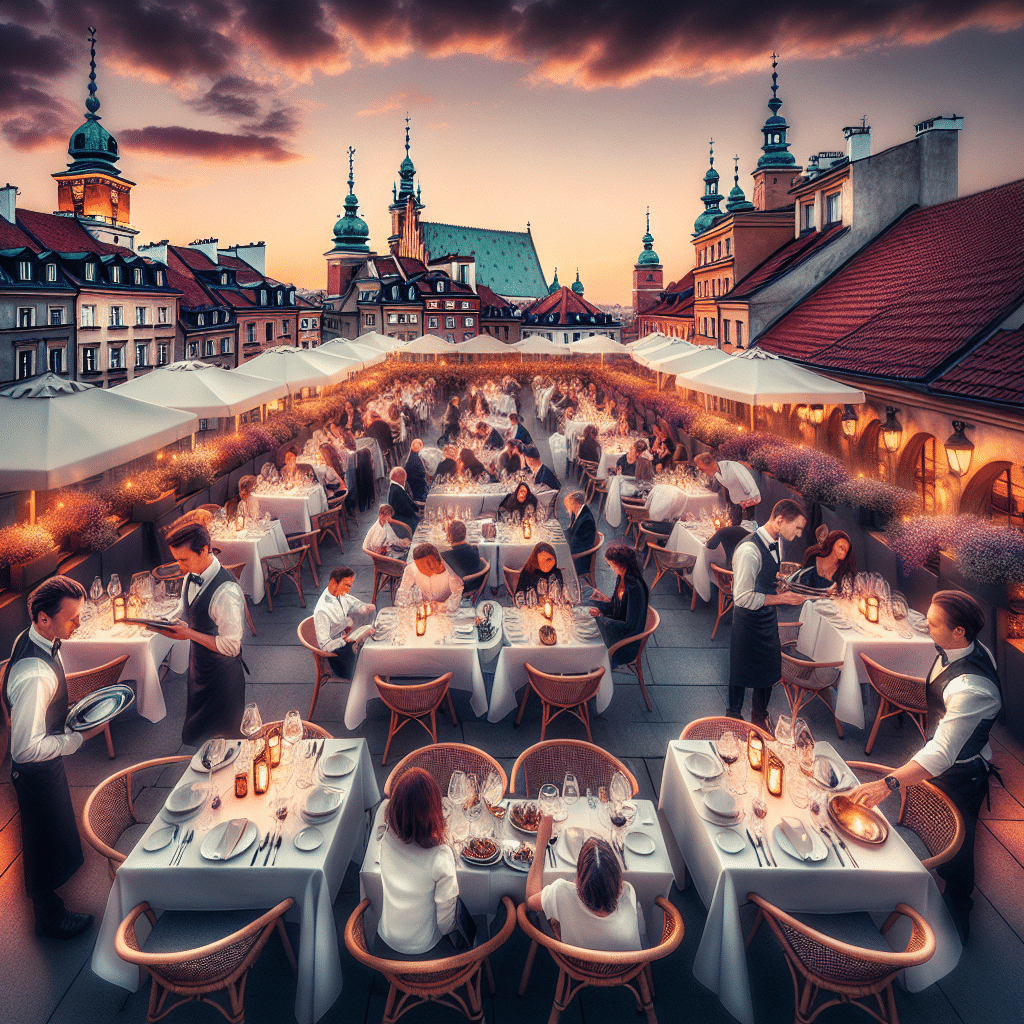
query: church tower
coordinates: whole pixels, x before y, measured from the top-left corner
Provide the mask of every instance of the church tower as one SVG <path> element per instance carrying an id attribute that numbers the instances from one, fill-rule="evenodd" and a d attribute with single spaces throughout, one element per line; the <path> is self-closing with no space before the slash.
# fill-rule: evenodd
<path id="1" fill-rule="evenodd" d="M 778 97 L 777 55 L 773 53 L 772 98 L 767 103 L 772 113 L 761 128 L 765 140 L 762 146 L 763 155 L 759 158 L 754 175 L 753 206 L 758 210 L 773 210 L 793 205 L 788 192 L 796 175 L 801 171 L 789 149 L 787 134 L 789 127 L 784 117 L 778 115 L 783 102 Z"/>
<path id="2" fill-rule="evenodd" d="M 85 122 L 73 132 L 69 141 L 68 153 L 72 160 L 67 169 L 52 175 L 58 186 L 58 213 L 75 215 L 97 240 L 132 248 L 137 229 L 130 226 L 130 192 L 135 183 L 122 177 L 116 165 L 119 158 L 117 141 L 101 124 L 97 112 L 101 104 L 97 95 L 96 70 L 95 28 L 90 28 L 91 59 Z"/>
<path id="3" fill-rule="evenodd" d="M 393 188 L 393 202 L 389 208 L 392 219 L 392 233 L 388 240 L 390 252 L 397 256 L 417 259 L 426 263 L 428 256 L 425 247 L 423 229 L 420 222 L 420 213 L 424 207 L 421 201 L 419 188 L 414 188 L 415 168 L 410 156 L 410 118 L 406 116 L 405 145 L 406 155 L 399 168 L 400 187 Z"/>
<path id="4" fill-rule="evenodd" d="M 647 230 L 642 239 L 643 251 L 638 255 L 633 274 L 633 310 L 635 316 L 644 312 L 657 303 L 663 288 L 663 269 L 657 253 L 653 249 L 653 237 L 650 232 L 649 207 L 647 213 Z"/>
<path id="5" fill-rule="evenodd" d="M 697 237 L 713 225 L 716 220 L 723 216 L 720 206 L 722 199 L 719 189 L 719 173 L 714 169 L 713 140 L 711 138 L 709 168 L 704 177 L 704 193 L 701 198 L 705 208 L 695 221 L 693 236 Z"/>
<path id="6" fill-rule="evenodd" d="M 343 286 L 347 286 L 353 268 L 361 266 L 372 253 L 367 243 L 369 234 L 367 223 L 358 216 L 358 199 L 354 192 L 354 148 L 348 147 L 349 162 L 348 193 L 344 203 L 345 214 L 338 219 L 333 230 L 333 248 L 324 254 L 328 261 L 328 274 L 327 295 L 334 296 L 341 294 Z"/>

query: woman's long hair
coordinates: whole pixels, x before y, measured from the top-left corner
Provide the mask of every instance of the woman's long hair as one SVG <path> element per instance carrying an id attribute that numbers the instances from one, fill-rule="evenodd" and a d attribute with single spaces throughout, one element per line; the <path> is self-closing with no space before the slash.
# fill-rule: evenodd
<path id="1" fill-rule="evenodd" d="M 464 448 L 460 451 L 459 460 L 465 472 L 474 477 L 487 474 L 486 468 L 480 461 L 472 450 L 468 448 Z"/>
<path id="2" fill-rule="evenodd" d="M 622 888 L 622 874 L 617 858 L 606 840 L 592 836 L 583 844 L 578 858 L 576 878 L 576 889 L 581 902 L 592 912 L 606 915 L 615 911 Z"/>
<path id="3" fill-rule="evenodd" d="M 641 564 L 634 548 L 628 545 L 617 542 L 608 546 L 605 551 L 605 556 L 607 560 L 625 568 L 624 583 L 639 583 L 645 595 L 645 599 L 649 599 L 649 588 L 644 578 Z"/>
<path id="4" fill-rule="evenodd" d="M 833 582 L 841 584 L 843 579 L 847 576 L 854 577 L 857 571 L 853 546 L 850 538 L 843 530 L 830 531 L 821 543 L 811 546 L 806 550 L 802 566 L 813 565 L 815 557 L 828 558 L 832 553 L 836 543 L 841 540 L 845 540 L 849 546 L 847 556 L 839 561 L 834 577 Z"/>
<path id="5" fill-rule="evenodd" d="M 538 557 L 540 553 L 548 553 L 554 560 L 557 569 L 557 555 L 552 545 L 546 542 L 538 542 L 533 548 L 526 562 L 522 568 L 520 573 L 543 574 L 543 570 L 539 567 Z"/>
<path id="6" fill-rule="evenodd" d="M 397 839 L 404 843 L 414 843 L 424 849 L 429 849 L 439 846 L 444 840 L 445 827 L 440 789 L 435 779 L 422 768 L 412 767 L 403 773 L 396 782 L 386 810 L 387 827 Z"/>

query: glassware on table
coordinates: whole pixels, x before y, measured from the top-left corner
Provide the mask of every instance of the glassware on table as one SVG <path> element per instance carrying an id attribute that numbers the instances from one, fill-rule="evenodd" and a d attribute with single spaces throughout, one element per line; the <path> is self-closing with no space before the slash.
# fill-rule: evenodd
<path id="1" fill-rule="evenodd" d="M 488 773 L 482 791 L 483 796 L 486 803 L 492 806 L 497 805 L 504 795 L 504 786 L 498 773 L 492 769 Z"/>
<path id="2" fill-rule="evenodd" d="M 632 796 L 632 788 L 626 777 L 622 772 L 616 771 L 612 776 L 609 787 L 609 796 L 613 804 L 617 805 L 621 804 L 627 800 Z"/>
<path id="3" fill-rule="evenodd" d="M 538 806 L 542 815 L 554 816 L 557 810 L 558 792 L 557 787 L 551 784 L 545 784 L 540 789 L 538 795 Z"/>
<path id="4" fill-rule="evenodd" d="M 296 710 L 292 710 L 286 713 L 282 730 L 282 738 L 286 746 L 283 754 L 285 759 L 291 760 L 303 735 L 303 726 L 300 713 Z"/>
<path id="5" fill-rule="evenodd" d="M 315 755 L 316 743 L 308 742 L 304 744 L 300 741 L 300 745 L 296 747 L 294 756 L 295 762 L 295 784 L 298 789 L 309 789 L 312 784 L 312 765 Z"/>
<path id="6" fill-rule="evenodd" d="M 448 789 L 448 796 L 454 808 L 460 808 L 465 804 L 467 796 L 467 782 L 466 773 L 460 770 L 454 770 L 450 777 Z"/>
<path id="7" fill-rule="evenodd" d="M 796 760 L 799 765 L 801 773 L 808 777 L 813 776 L 814 766 L 814 756 L 815 742 L 809 726 L 803 718 L 798 718 L 794 724 L 793 735 L 794 745 L 796 752 Z"/>
<path id="8" fill-rule="evenodd" d="M 203 832 L 209 831 L 216 822 L 218 816 L 213 813 L 213 802 L 218 798 L 218 788 L 212 784 L 212 776 L 214 768 L 220 764 L 224 757 L 226 746 L 225 739 L 216 737 L 205 742 L 202 752 L 201 763 L 208 773 L 206 789 L 207 793 L 206 804 L 201 818 L 196 827 Z"/>
<path id="9" fill-rule="evenodd" d="M 107 589 L 108 596 L 113 599 L 121 595 L 122 591 L 121 583 L 118 574 L 114 573 L 111 577 Z"/>
<path id="10" fill-rule="evenodd" d="M 794 735 L 793 722 L 789 715 L 780 715 L 776 723 L 775 736 L 776 740 L 782 746 L 781 754 L 785 755 L 788 749 L 792 749 L 794 742 Z"/>
<path id="11" fill-rule="evenodd" d="M 472 833 L 474 828 L 481 818 L 484 807 L 483 799 L 481 794 L 479 780 L 475 774 L 470 773 L 465 776 L 466 794 L 463 806 L 463 813 L 470 827 Z"/>
<path id="12" fill-rule="evenodd" d="M 745 785 L 740 786 L 738 778 L 738 769 L 742 751 L 737 734 L 730 730 L 726 730 L 715 744 L 718 755 L 727 767 L 730 788 L 737 794 L 745 792 Z M 746 761 L 745 756 L 742 760 Z"/>
<path id="13" fill-rule="evenodd" d="M 262 728 L 263 724 L 257 704 L 253 702 L 246 705 L 240 726 L 241 734 L 247 738 L 246 750 L 239 755 L 248 764 L 251 758 L 255 757 L 256 752 L 253 748 L 255 744 L 254 738 Z"/>
<path id="14" fill-rule="evenodd" d="M 91 599 L 95 602 L 100 602 L 105 592 L 100 575 L 96 576 L 91 585 L 89 593 Z"/>
<path id="15" fill-rule="evenodd" d="M 810 802 L 809 779 L 801 772 L 796 772 L 787 776 L 786 787 L 786 792 L 794 806 L 799 809 L 807 808 Z"/>
<path id="16" fill-rule="evenodd" d="M 564 777 L 562 791 L 562 798 L 565 803 L 570 806 L 574 805 L 580 798 L 580 789 L 577 777 L 572 773 L 567 772 Z"/>

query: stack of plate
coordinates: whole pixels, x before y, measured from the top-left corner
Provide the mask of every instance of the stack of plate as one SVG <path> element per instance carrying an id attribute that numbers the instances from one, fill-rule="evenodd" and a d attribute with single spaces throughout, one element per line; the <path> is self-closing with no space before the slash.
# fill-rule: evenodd
<path id="1" fill-rule="evenodd" d="M 331 818 L 339 810 L 343 794 L 340 790 L 324 786 L 316 786 L 310 789 L 300 812 L 303 818 L 309 823 L 316 824 L 324 822 Z"/>
<path id="2" fill-rule="evenodd" d="M 322 758 L 319 766 L 324 778 L 341 778 L 351 773 L 355 767 L 355 762 L 343 753 L 337 752 Z"/>
<path id="3" fill-rule="evenodd" d="M 743 818 L 742 808 L 737 803 L 735 797 L 725 789 L 715 788 L 704 793 L 699 809 L 702 816 L 711 823 L 724 827 L 728 827 L 740 824 Z"/>
<path id="4" fill-rule="evenodd" d="M 199 781 L 175 788 L 170 794 L 161 813 L 166 820 L 176 823 L 184 821 L 196 814 L 204 806 L 208 793 L 207 784 Z"/>
<path id="5" fill-rule="evenodd" d="M 454 635 L 455 641 L 463 643 L 475 642 L 477 638 L 475 622 L 468 622 L 466 623 L 459 623 L 455 626 Z"/>
<path id="6" fill-rule="evenodd" d="M 90 693 L 77 702 L 70 708 L 65 723 L 66 727 L 76 731 L 87 731 L 107 723 L 131 705 L 135 699 L 134 690 L 125 684 L 115 684 Z"/>

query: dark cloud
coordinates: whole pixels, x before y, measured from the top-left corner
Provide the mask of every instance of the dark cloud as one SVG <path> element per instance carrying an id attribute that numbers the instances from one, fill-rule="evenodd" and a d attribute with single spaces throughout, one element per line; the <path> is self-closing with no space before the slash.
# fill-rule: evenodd
<path id="1" fill-rule="evenodd" d="M 69 66 L 69 50 L 65 41 L 55 36 L 36 33 L 18 24 L 0 23 L 0 132 L 14 149 L 26 151 L 52 145 L 55 140 L 65 139 L 73 126 L 73 113 L 54 91 L 49 75 L 66 71 Z"/>
<path id="2" fill-rule="evenodd" d="M 38 24 L 48 20 L 49 13 L 44 5 L 38 0 L 0 0 L 0 17 L 9 18 L 21 24 Z"/>
<path id="3" fill-rule="evenodd" d="M 259 122 L 243 124 L 241 127 L 244 131 L 257 134 L 270 134 L 280 136 L 293 136 L 300 126 L 299 111 L 297 107 L 289 106 L 275 107 Z"/>
<path id="4" fill-rule="evenodd" d="M 238 5 L 240 14 L 239 24 L 270 52 L 289 63 L 297 62 L 304 67 L 316 66 L 322 62 L 332 63 L 348 49 L 347 40 L 337 38 L 328 20 L 326 6 L 318 0 L 241 0 Z"/>
<path id="5" fill-rule="evenodd" d="M 193 108 L 200 112 L 235 118 L 251 118 L 257 116 L 259 109 L 257 95 L 260 87 L 256 82 L 244 76 L 232 75 L 223 77 L 213 84 L 206 94 L 190 103 Z"/>
<path id="6" fill-rule="evenodd" d="M 65 127 L 51 116 L 44 113 L 34 113 L 7 119 L 0 128 L 0 133 L 12 148 L 21 151 L 30 151 L 40 149 L 52 149 L 66 146 L 71 128 Z"/>
<path id="7" fill-rule="evenodd" d="M 299 155 L 285 149 L 280 140 L 273 136 L 253 133 L 239 134 L 217 132 L 178 126 L 149 126 L 144 128 L 122 130 L 119 134 L 121 145 L 129 150 L 209 161 L 233 161 L 259 159 L 274 163 L 298 159 Z"/>

